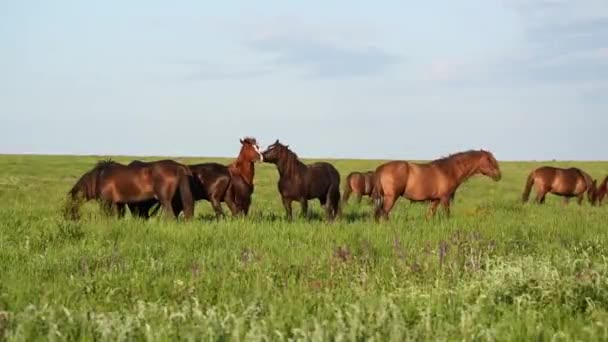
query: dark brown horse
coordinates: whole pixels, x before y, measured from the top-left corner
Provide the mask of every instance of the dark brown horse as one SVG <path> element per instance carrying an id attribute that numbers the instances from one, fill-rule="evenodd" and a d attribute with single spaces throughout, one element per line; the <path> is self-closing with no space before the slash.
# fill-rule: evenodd
<path id="1" fill-rule="evenodd" d="M 404 161 L 390 161 L 379 166 L 376 170 L 373 196 L 375 203 L 375 217 L 377 221 L 382 217 L 388 219 L 388 215 L 398 198 L 402 196 L 413 201 L 431 201 L 427 215 L 427 218 L 435 215 L 437 207 L 441 202 L 448 217 L 450 213 L 450 201 L 459 186 L 470 177 L 480 173 L 497 181 L 501 180 L 501 173 L 498 163 L 491 152 L 479 150 L 456 153 L 447 157 L 422 164 Z"/>
<path id="2" fill-rule="evenodd" d="M 600 205 L 602 205 L 603 201 L 606 196 L 608 192 L 608 177 L 607 175 L 599 186 L 598 186 L 595 197 L 596 202 Z"/>
<path id="3" fill-rule="evenodd" d="M 226 203 L 233 215 L 248 214 L 252 194 L 254 189 L 253 180 L 255 172 L 254 163 L 261 160 L 262 156 L 255 138 L 245 138 L 240 140 L 241 148 L 237 159 L 228 166 L 218 163 L 203 163 L 188 166 L 192 174 L 191 185 L 194 201 L 205 200 L 210 202 L 218 218 L 224 215 L 221 203 Z M 157 208 L 152 208 L 158 202 L 151 201 L 134 206 L 130 211 L 144 214 L 139 216 L 146 218 L 149 214 L 154 214 Z M 173 201 L 173 209 L 176 215 L 183 211 L 180 201 Z"/>
<path id="4" fill-rule="evenodd" d="M 586 191 L 589 201 L 593 204 L 595 200 L 596 181 L 592 179 L 590 175 L 578 168 L 560 168 L 548 166 L 544 166 L 536 169 L 529 174 L 522 197 L 522 202 L 527 202 L 529 198 L 532 186 L 535 186 L 537 203 L 543 204 L 547 193 L 551 193 L 560 196 L 564 197 L 564 202 L 566 205 L 571 197 L 577 197 L 578 204 L 581 205 Z"/>
<path id="5" fill-rule="evenodd" d="M 124 213 L 125 204 L 145 202 L 156 198 L 162 205 L 168 217 L 174 217 L 171 203 L 174 199 L 180 202 L 185 209 L 185 218 L 191 218 L 193 214 L 193 204 L 189 181 L 190 171 L 186 166 L 171 160 L 161 160 L 153 162 L 134 165 L 125 165 L 112 161 L 102 161 L 97 163 L 94 168 L 83 175 L 69 192 L 69 205 L 71 217 L 77 218 L 80 200 L 88 201 L 94 199 L 100 200 L 107 211 L 114 210 L 121 217 Z M 179 198 L 176 197 L 179 189 Z"/>
<path id="6" fill-rule="evenodd" d="M 367 171 L 365 172 L 351 172 L 346 178 L 343 194 L 342 202 L 347 203 L 351 195 L 354 194 L 358 203 L 360 203 L 363 196 L 371 196 L 373 188 L 373 183 L 374 171 Z"/>
<path id="7" fill-rule="evenodd" d="M 328 220 L 332 220 L 340 214 L 340 177 L 338 172 L 334 166 L 325 162 L 319 162 L 307 165 L 301 162 L 296 154 L 286 145 L 283 145 L 277 140 L 262 153 L 265 162 L 276 164 L 279 174 L 279 178 L 278 187 L 286 213 L 288 219 L 292 221 L 292 202 L 296 201 L 300 202 L 302 208 L 301 213 L 303 217 L 308 217 L 308 200 L 313 199 L 319 199 L 322 206 L 325 206 L 326 216 Z"/>

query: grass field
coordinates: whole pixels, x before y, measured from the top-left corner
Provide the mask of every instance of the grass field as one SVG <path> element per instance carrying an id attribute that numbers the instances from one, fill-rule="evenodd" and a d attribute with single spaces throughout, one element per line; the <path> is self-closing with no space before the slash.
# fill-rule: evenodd
<path id="1" fill-rule="evenodd" d="M 60 216 L 66 193 L 78 177 L 95 163 L 95 157 L 1 156 L 0 161 L 0 340 L 89 340 L 335 340 L 608 340 L 608 207 L 561 205 L 561 199 L 550 197 L 544 206 L 519 203 L 526 175 L 537 163 L 501 163 L 503 178 L 499 183 L 478 175 L 459 190 L 450 219 L 424 220 L 425 206 L 400 199 L 389 222 L 377 224 L 370 218 L 371 208 L 367 201 L 345 205 L 343 219 L 332 224 L 325 223 L 318 202 L 311 203 L 312 218 L 286 222 L 276 186 L 278 175 L 273 165 L 258 163 L 250 218 L 214 221 L 209 202 L 197 202 L 194 222 L 172 222 L 157 218 L 147 222 L 103 218 L 96 203 L 85 205 L 81 221 L 67 222 Z M 343 179 L 349 171 L 373 169 L 380 161 L 335 160 Z M 547 163 L 555 165 L 579 165 L 598 179 L 608 174 L 608 163 Z M 190 164 L 206 159 L 176 159 Z M 115 158 L 126 163 L 131 158 Z"/>

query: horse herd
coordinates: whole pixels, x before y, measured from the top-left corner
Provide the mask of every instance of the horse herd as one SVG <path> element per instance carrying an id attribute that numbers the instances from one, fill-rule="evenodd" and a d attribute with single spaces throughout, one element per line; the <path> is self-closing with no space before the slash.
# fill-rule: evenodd
<path id="1" fill-rule="evenodd" d="M 300 202 L 302 216 L 307 216 L 309 200 L 318 199 L 324 208 L 328 220 L 332 220 L 341 214 L 341 203 L 346 203 L 351 195 L 355 194 L 360 202 L 362 195 L 373 198 L 375 219 L 387 218 L 397 199 L 403 197 L 416 202 L 430 202 L 427 217 L 434 216 L 440 203 L 449 217 L 451 203 L 459 186 L 473 175 L 482 174 L 496 181 L 501 180 L 501 172 L 497 161 L 490 151 L 474 150 L 456 153 L 427 163 L 417 163 L 405 161 L 389 161 L 378 166 L 375 171 L 353 172 L 347 176 L 342 199 L 340 195 L 340 177 L 336 168 L 328 162 L 303 163 L 293 151 L 277 140 L 262 152 L 255 138 L 240 139 L 241 147 L 238 157 L 231 164 L 209 163 L 186 165 L 170 160 L 147 162 L 136 160 L 126 165 L 110 160 L 98 162 L 91 170 L 82 175 L 69 192 L 66 215 L 72 219 L 78 218 L 80 203 L 91 200 L 99 200 L 106 214 L 124 217 L 127 206 L 133 216 L 145 219 L 155 215 L 161 207 L 167 217 L 176 218 L 183 212 L 185 220 L 193 217 L 195 201 L 206 200 L 210 202 L 218 218 L 224 215 L 221 203 L 225 203 L 233 215 L 248 215 L 254 188 L 255 162 L 275 163 L 279 174 L 278 188 L 287 218 L 292 219 L 292 202 Z M 547 193 L 563 196 L 567 200 L 576 196 L 580 205 L 586 192 L 592 204 L 601 204 L 608 190 L 608 175 L 600 185 L 585 172 L 577 168 L 566 169 L 544 166 L 533 171 L 528 177 L 522 199 L 526 202 L 534 185 L 536 190 L 536 201 L 543 204 Z"/>

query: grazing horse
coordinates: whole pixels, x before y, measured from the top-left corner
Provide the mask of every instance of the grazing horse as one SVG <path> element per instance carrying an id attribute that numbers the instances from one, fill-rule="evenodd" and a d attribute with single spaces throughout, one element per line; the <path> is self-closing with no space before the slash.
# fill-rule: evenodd
<path id="1" fill-rule="evenodd" d="M 566 205 L 571 197 L 577 197 L 578 205 L 582 204 L 585 192 L 587 192 L 589 202 L 593 204 L 595 200 L 596 181 L 590 175 L 578 168 L 560 168 L 548 166 L 544 166 L 536 169 L 529 174 L 522 197 L 524 203 L 528 201 L 533 184 L 536 191 L 536 202 L 542 204 L 545 202 L 546 193 L 550 193 L 564 197 L 564 202 Z"/>
<path id="2" fill-rule="evenodd" d="M 274 144 L 270 145 L 262 154 L 264 162 L 271 163 L 276 165 L 279 173 L 278 187 L 286 213 L 288 220 L 293 220 L 291 203 L 297 200 L 301 205 L 301 215 L 306 218 L 308 214 L 308 200 L 313 199 L 319 199 L 321 205 L 325 207 L 326 216 L 328 220 L 332 220 L 340 214 L 340 177 L 336 168 L 331 164 L 324 162 L 319 162 L 307 165 L 301 162 L 296 154 L 290 150 L 288 145 L 283 145 L 277 139 Z"/>
<path id="3" fill-rule="evenodd" d="M 352 172 L 347 176 L 344 188 L 342 202 L 347 204 L 352 192 L 356 197 L 357 203 L 360 203 L 363 196 L 371 196 L 373 188 L 373 183 L 374 171 L 368 171 L 366 172 Z"/>
<path id="4" fill-rule="evenodd" d="M 248 214 L 252 194 L 254 189 L 253 180 L 255 172 L 254 163 L 263 159 L 259 147 L 255 138 L 248 137 L 240 140 L 241 148 L 237 159 L 228 166 L 218 163 L 203 163 L 188 166 L 192 173 L 191 186 L 194 200 L 208 200 L 211 204 L 217 217 L 225 216 L 220 203 L 225 202 L 233 215 Z M 149 210 L 158 203 L 153 201 L 144 203 L 134 208 L 138 212 L 142 212 L 148 215 Z M 183 211 L 180 201 L 173 201 L 173 209 L 176 215 Z M 156 210 L 152 210 L 152 216 Z"/>
<path id="5" fill-rule="evenodd" d="M 458 187 L 465 181 L 472 176 L 480 173 L 497 181 L 501 180 L 501 173 L 498 163 L 491 152 L 482 150 L 472 150 L 470 151 L 456 153 L 446 157 L 422 164 L 404 161 L 390 161 L 377 167 L 375 174 L 373 197 L 375 202 L 375 219 L 379 220 L 383 216 L 386 220 L 398 197 L 402 196 L 413 201 L 430 201 L 429 209 L 427 213 L 427 218 L 434 216 L 438 205 L 442 204 L 448 217 L 450 213 L 450 202 Z"/>
<path id="6" fill-rule="evenodd" d="M 174 217 L 172 206 L 173 199 L 179 201 L 185 209 L 185 218 L 190 219 L 193 214 L 193 200 L 188 177 L 192 174 L 186 166 L 171 160 L 163 160 L 147 163 L 142 162 L 135 165 L 125 165 L 110 160 L 98 162 L 93 169 L 84 174 L 69 191 L 71 216 L 77 218 L 80 198 L 86 201 L 94 199 L 100 200 L 107 212 L 115 208 L 119 216 L 124 216 L 124 205 L 132 203 L 145 202 L 156 198 L 163 207 L 167 217 Z M 176 198 L 179 190 L 180 197 Z"/>
<path id="7" fill-rule="evenodd" d="M 607 175 L 599 186 L 598 186 L 595 197 L 596 202 L 600 205 L 602 205 L 604 199 L 608 192 L 608 177 Z"/>

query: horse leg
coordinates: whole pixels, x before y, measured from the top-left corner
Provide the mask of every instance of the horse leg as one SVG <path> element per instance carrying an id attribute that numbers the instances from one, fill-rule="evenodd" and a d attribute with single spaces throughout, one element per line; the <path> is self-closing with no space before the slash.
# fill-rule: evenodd
<path id="1" fill-rule="evenodd" d="M 427 220 L 431 218 L 432 217 L 434 217 L 438 206 L 440 202 L 440 200 L 434 199 L 430 201 L 432 202 L 431 203 L 428 208 L 427 215 Z"/>
<path id="2" fill-rule="evenodd" d="M 230 192 L 224 197 L 224 201 L 228 207 L 232 215 L 234 216 L 238 215 L 240 210 L 232 195 L 231 196 L 232 192 Z M 221 211 L 221 207 L 220 205 L 220 209 Z"/>
<path id="3" fill-rule="evenodd" d="M 308 203 L 307 199 L 303 198 L 299 200 L 301 207 L 301 217 L 305 219 L 309 218 L 308 217 Z"/>
<path id="4" fill-rule="evenodd" d="M 293 220 L 292 209 L 292 205 L 291 207 L 292 200 L 288 198 L 283 197 L 282 200 L 283 205 L 285 209 L 286 213 L 287 220 L 291 221 Z"/>
<path id="5" fill-rule="evenodd" d="M 125 214 L 126 206 L 124 203 L 117 203 L 116 206 L 116 213 L 118 218 L 124 218 Z"/>
<path id="6" fill-rule="evenodd" d="M 450 216 L 450 205 L 452 197 L 450 196 L 446 196 L 448 197 L 442 197 L 440 201 L 443 206 L 447 218 L 451 217 Z"/>
<path id="7" fill-rule="evenodd" d="M 357 203 L 360 204 L 362 200 L 363 195 L 361 194 L 363 193 L 357 193 L 356 198 Z"/>
<path id="8" fill-rule="evenodd" d="M 351 191 L 352 191 L 350 187 L 350 186 L 347 185 L 344 190 L 344 192 L 342 200 L 343 203 L 347 203 L 350 197 Z"/>
<path id="9" fill-rule="evenodd" d="M 388 220 L 389 218 L 389 214 L 395 204 L 396 200 L 396 196 L 391 194 L 385 194 L 384 197 L 382 208 L 382 215 L 384 219 Z"/>
<path id="10" fill-rule="evenodd" d="M 161 204 L 164 211 L 165 217 L 173 219 L 177 217 L 176 216 L 174 212 L 174 210 L 171 199 L 163 199 L 162 201 L 161 199 Z"/>
<path id="11" fill-rule="evenodd" d="M 570 198 L 570 197 L 565 196 L 563 200 L 563 206 L 567 206 L 569 204 Z"/>
<path id="12" fill-rule="evenodd" d="M 105 216 L 112 216 L 113 207 L 113 203 L 111 201 L 107 201 L 105 200 L 101 202 L 101 206 L 102 212 Z"/>
<path id="13" fill-rule="evenodd" d="M 537 193 L 536 195 L 535 202 L 538 204 L 543 204 L 545 203 L 545 199 L 547 192 L 547 190 L 543 189 L 537 189 Z"/>
<path id="14" fill-rule="evenodd" d="M 584 195 L 585 193 L 583 192 L 577 196 L 577 203 L 578 205 L 582 205 L 582 203 L 584 199 Z"/>
<path id="15" fill-rule="evenodd" d="M 221 200 L 216 197 L 218 196 L 212 196 L 210 199 L 211 204 L 216 216 L 216 219 L 220 220 L 219 219 L 225 216 L 225 215 L 221 206 Z M 233 215 L 237 215 L 238 214 L 238 210 L 235 204 L 235 210 L 233 211 Z"/>
<path id="16" fill-rule="evenodd" d="M 328 194 L 327 202 L 327 208 L 329 208 L 329 211 L 327 211 L 328 216 L 328 220 L 333 220 L 337 217 L 341 217 L 341 208 L 339 188 L 338 186 L 333 186 L 330 190 Z M 361 195 L 359 192 L 359 203 Z"/>

